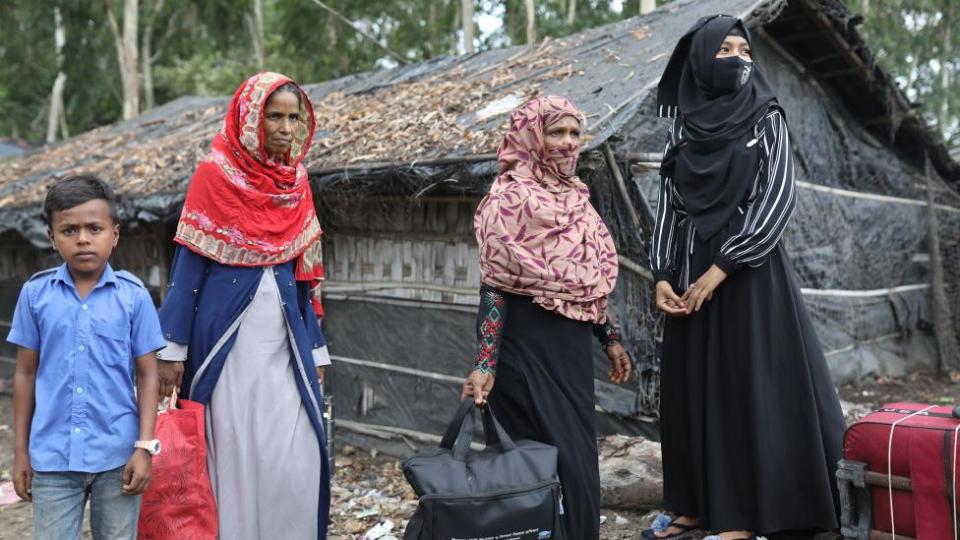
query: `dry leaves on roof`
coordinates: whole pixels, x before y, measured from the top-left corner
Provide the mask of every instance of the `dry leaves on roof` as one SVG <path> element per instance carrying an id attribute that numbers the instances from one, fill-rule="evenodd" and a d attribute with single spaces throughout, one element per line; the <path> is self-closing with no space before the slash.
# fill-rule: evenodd
<path id="1" fill-rule="evenodd" d="M 519 95 L 525 100 L 539 95 L 541 82 L 568 78 L 574 74 L 574 66 L 556 55 L 553 43 L 548 41 L 535 49 L 525 49 L 507 61 L 472 72 L 462 65 L 416 81 L 395 85 L 368 93 L 348 94 L 337 92 L 324 97 L 315 107 L 320 125 L 330 131 L 317 141 L 307 158 L 308 168 L 315 169 L 361 162 L 407 162 L 432 157 L 489 153 L 495 151 L 508 126 L 507 112 L 479 120 L 476 113 L 489 103 L 513 95 Z"/>
<path id="2" fill-rule="evenodd" d="M 0 162 L 0 185 L 38 176 L 38 181 L 20 184 L 0 199 L 0 208 L 18 206 L 39 202 L 52 182 L 69 174 L 95 174 L 110 181 L 117 192 L 129 195 L 144 195 L 178 190 L 184 177 L 190 175 L 207 148 L 223 117 L 222 107 L 212 106 L 199 110 L 187 110 L 175 116 L 146 123 L 138 128 L 126 130 L 110 126 L 97 129 L 68 140 L 40 154 L 19 159 Z"/>

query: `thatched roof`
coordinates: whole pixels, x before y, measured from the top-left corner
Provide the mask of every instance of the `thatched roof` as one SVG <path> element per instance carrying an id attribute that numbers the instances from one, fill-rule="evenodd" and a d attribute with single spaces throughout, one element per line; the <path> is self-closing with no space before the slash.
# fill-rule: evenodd
<path id="1" fill-rule="evenodd" d="M 624 126 L 651 95 L 676 40 L 698 17 L 717 12 L 740 15 L 752 26 L 764 25 L 770 35 L 804 64 L 818 60 L 810 75 L 834 83 L 845 105 L 859 117 L 867 119 L 866 128 L 911 160 L 929 150 L 940 175 L 960 183 L 960 169 L 885 72 L 875 65 L 842 2 L 832 0 L 719 0 L 715 1 L 677 0 L 651 13 L 556 40 L 456 57 L 445 57 L 400 68 L 362 74 L 305 87 L 318 113 L 318 131 L 307 164 L 314 178 L 352 172 L 367 173 L 411 165 L 489 162 L 506 127 L 508 110 L 530 96 L 547 93 L 568 96 L 587 114 L 588 149 L 596 147 Z M 36 223 L 44 191 L 52 180 L 74 171 L 96 172 L 113 181 L 123 198 L 126 217 L 144 220 L 167 216 L 179 206 L 191 173 L 221 123 L 228 98 L 187 97 L 166 104 L 129 121 L 106 126 L 20 158 L 0 162 L 0 232 L 14 228 L 33 240 L 43 236 Z M 827 36 L 816 48 L 806 47 L 801 35 Z"/>

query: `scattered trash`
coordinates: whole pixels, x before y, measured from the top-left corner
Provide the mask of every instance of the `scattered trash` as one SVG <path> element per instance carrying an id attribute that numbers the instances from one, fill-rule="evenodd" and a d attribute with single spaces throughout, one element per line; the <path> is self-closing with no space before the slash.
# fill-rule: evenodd
<path id="1" fill-rule="evenodd" d="M 394 523 L 391 519 L 386 519 L 367 531 L 361 540 L 376 540 L 381 539 L 386 540 L 387 535 L 394 529 Z M 391 534 L 390 538 L 395 538 Z"/>
<path id="2" fill-rule="evenodd" d="M 856 403 L 840 399 L 840 403 L 841 407 L 848 424 L 852 424 L 873 410 L 872 406 L 868 404 Z"/>
<path id="3" fill-rule="evenodd" d="M 615 519 L 614 521 L 615 525 L 619 526 L 623 526 L 629 524 L 629 520 L 623 517 L 618 514 L 615 514 Z"/>
<path id="4" fill-rule="evenodd" d="M 492 101 L 488 103 L 482 108 L 475 113 L 477 120 L 481 122 L 495 116 L 508 113 L 524 102 L 524 96 L 517 94 L 510 94 Z"/>
<path id="5" fill-rule="evenodd" d="M 416 498 L 403 476 L 398 460 L 350 446 L 346 445 L 338 449 L 336 475 L 331 487 L 331 522 L 329 540 L 351 540 L 373 538 L 377 540 L 389 540 L 402 532 L 405 522 L 413 513 L 417 506 Z M 388 522 L 391 528 L 384 527 Z"/>
<path id="6" fill-rule="evenodd" d="M 15 492 L 12 481 L 7 481 L 0 484 L 0 507 L 6 506 L 20 502 L 21 500 Z"/>
<path id="7" fill-rule="evenodd" d="M 357 513 L 356 516 L 359 519 L 372 516 L 379 516 L 381 512 L 381 508 L 378 506 L 369 508 Z"/>
<path id="8" fill-rule="evenodd" d="M 600 523 L 601 525 L 605 523 L 607 521 L 607 517 L 605 515 L 601 515 L 600 519 Z"/>

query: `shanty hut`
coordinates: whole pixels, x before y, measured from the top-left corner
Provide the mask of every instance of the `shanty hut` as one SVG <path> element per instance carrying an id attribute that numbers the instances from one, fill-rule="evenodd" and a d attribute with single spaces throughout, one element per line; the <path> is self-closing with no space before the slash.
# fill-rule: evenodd
<path id="1" fill-rule="evenodd" d="M 327 335 L 336 364 L 329 379 L 342 436 L 361 437 L 401 453 L 439 434 L 449 417 L 475 350 L 474 325 L 479 279 L 472 219 L 474 208 L 496 174 L 495 152 L 512 108 L 536 94 L 566 95 L 586 112 L 586 143 L 579 174 L 590 185 L 593 201 L 613 232 L 621 257 L 621 272 L 613 304 L 639 375 L 625 388 L 604 383 L 606 363 L 598 348 L 594 358 L 600 430 L 651 433 L 657 409 L 659 317 L 654 313 L 647 252 L 666 125 L 654 116 L 654 90 L 676 39 L 699 17 L 716 11 L 742 16 L 755 33 L 754 54 L 787 111 L 798 168 L 798 207 L 785 238 L 835 378 L 840 382 L 872 373 L 898 375 L 913 369 L 936 369 L 941 358 L 949 358 L 960 309 L 960 166 L 875 59 L 856 28 L 860 20 L 836 0 L 676 0 L 652 13 L 559 39 L 366 73 L 306 87 L 319 117 L 316 145 L 307 160 L 325 233 Z M 92 171 L 114 181 L 123 200 L 124 234 L 115 262 L 141 275 L 160 298 L 171 251 L 170 238 L 191 172 L 221 121 L 227 98 L 182 98 L 130 121 L 101 128 L 16 160 L 0 162 L 0 318 L 8 319 L 21 280 L 53 262 L 39 209 L 46 185 L 71 171 Z"/>

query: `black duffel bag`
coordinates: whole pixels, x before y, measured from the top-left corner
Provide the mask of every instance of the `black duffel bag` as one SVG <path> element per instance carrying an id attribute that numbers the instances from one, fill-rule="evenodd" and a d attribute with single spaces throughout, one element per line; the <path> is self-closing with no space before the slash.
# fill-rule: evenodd
<path id="1" fill-rule="evenodd" d="M 557 447 L 530 440 L 511 440 L 488 407 L 484 408 L 485 428 L 495 433 L 486 433 L 488 444 L 482 451 L 473 451 L 470 446 L 474 429 L 474 401 L 468 398 L 461 405 L 447 429 L 439 447 L 407 459 L 403 464 L 404 475 L 419 497 L 419 507 L 405 529 L 404 540 L 554 540 L 562 537 L 560 526 L 562 507 L 560 484 L 557 472 Z"/>

